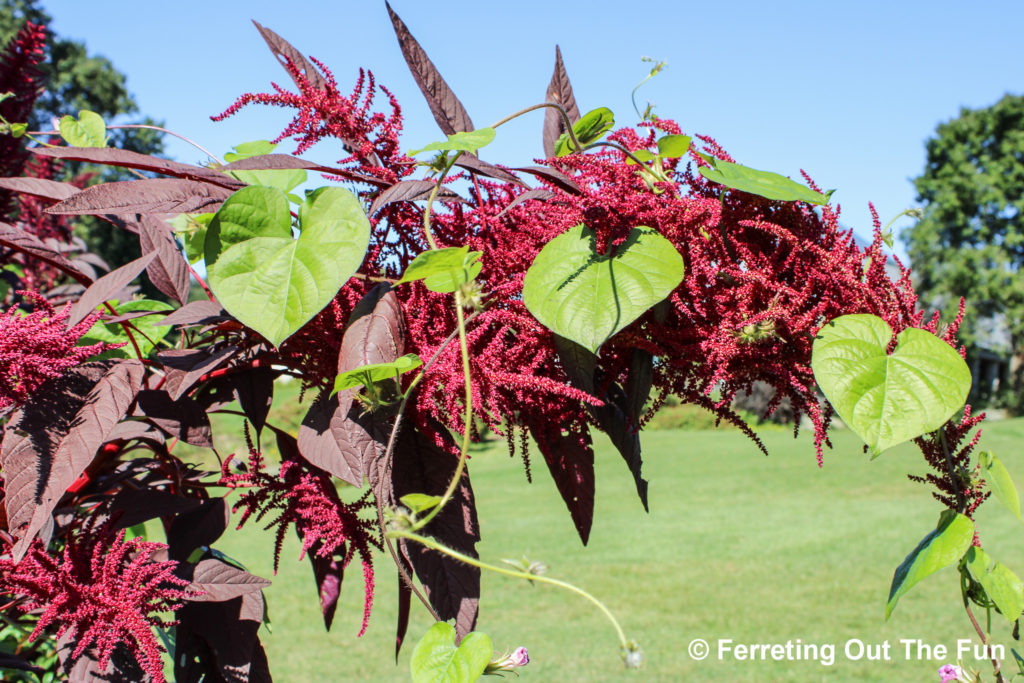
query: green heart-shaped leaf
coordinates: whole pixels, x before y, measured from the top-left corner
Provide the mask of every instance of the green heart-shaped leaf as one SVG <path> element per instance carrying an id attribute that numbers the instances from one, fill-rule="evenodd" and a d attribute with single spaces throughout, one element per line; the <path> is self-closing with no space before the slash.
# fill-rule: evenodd
<path id="1" fill-rule="evenodd" d="M 803 201 L 809 203 L 822 205 L 827 204 L 833 191 L 822 194 L 777 173 L 754 169 L 701 154 L 702 158 L 709 162 L 710 167 L 700 166 L 699 171 L 706 179 L 728 187 L 774 200 L 787 201 Z"/>
<path id="2" fill-rule="evenodd" d="M 965 565 L 972 578 L 981 585 L 987 595 L 995 604 L 1003 616 L 1012 623 L 1024 612 L 1024 584 L 1010 569 L 990 557 L 980 548 L 971 546 L 967 552 Z"/>
<path id="3" fill-rule="evenodd" d="M 468 246 L 428 250 L 421 253 L 410 263 L 402 277 L 395 285 L 417 280 L 424 279 L 426 287 L 432 291 L 442 293 L 454 292 L 462 284 L 475 278 L 482 271 L 482 263 L 478 261 L 483 252 L 476 251 L 470 252 Z"/>
<path id="4" fill-rule="evenodd" d="M 886 352 L 893 331 L 884 320 L 873 315 L 856 314 L 839 317 L 823 327 L 813 345 L 812 366 L 817 383 L 844 422 L 866 442 L 874 457 L 890 447 L 938 429 L 964 404 L 971 385 L 971 377 L 967 365 L 953 348 L 933 334 L 916 328 L 905 329 L 897 337 L 897 344 L 892 354 Z"/>
<path id="5" fill-rule="evenodd" d="M 78 120 L 69 115 L 63 116 L 59 123 L 59 131 L 63 139 L 70 145 L 77 147 L 106 147 L 106 126 L 102 117 L 92 111 L 84 110 L 79 113 Z"/>
<path id="6" fill-rule="evenodd" d="M 410 371 L 422 365 L 422 360 L 415 354 L 407 354 L 391 362 L 364 365 L 339 374 L 336 378 L 332 394 L 344 390 L 395 378 L 399 375 Z"/>
<path id="7" fill-rule="evenodd" d="M 899 598 L 919 582 L 931 574 L 941 569 L 958 563 L 970 546 L 974 535 L 975 524 L 966 516 L 950 510 L 943 510 L 936 529 L 928 534 L 906 558 L 895 571 L 886 608 L 886 620 L 890 616 Z"/>
<path id="8" fill-rule="evenodd" d="M 426 151 L 461 151 L 474 152 L 490 143 L 494 140 L 496 133 L 495 128 L 487 127 L 472 131 L 458 132 L 448 136 L 447 140 L 430 143 L 421 149 L 410 151 L 407 155 L 411 157 Z"/>
<path id="9" fill-rule="evenodd" d="M 471 632 L 465 636 L 457 649 L 455 645 L 456 631 L 452 626 L 444 622 L 436 622 L 415 647 L 411 656 L 410 665 L 413 683 L 473 683 L 482 675 L 494 651 L 490 638 L 483 633 Z"/>
<path id="10" fill-rule="evenodd" d="M 300 233 L 298 239 L 293 238 L 288 200 L 281 190 L 260 186 L 248 186 L 229 197 L 211 220 L 205 239 L 205 257 L 210 285 L 220 302 L 230 314 L 278 346 L 326 306 L 362 263 L 369 241 L 370 226 L 358 200 L 352 193 L 341 188 L 322 188 L 311 193 L 300 209 Z"/>
<path id="11" fill-rule="evenodd" d="M 307 180 L 307 171 L 300 169 L 275 169 L 277 170 L 235 171 L 231 172 L 237 179 L 249 185 L 261 185 L 275 188 L 287 193 Z M 224 160 L 229 163 L 256 156 L 271 154 L 278 145 L 266 140 L 257 140 L 239 144 L 235 147 L 233 152 L 225 153 Z"/>
<path id="12" fill-rule="evenodd" d="M 658 140 L 657 143 L 659 156 L 667 158 L 681 157 L 686 154 L 690 147 L 691 137 L 684 135 L 666 135 Z"/>
<path id="13" fill-rule="evenodd" d="M 604 134 L 614 126 L 614 113 L 606 107 L 600 107 L 585 114 L 573 126 L 573 132 L 580 144 L 585 146 L 600 139 Z M 556 157 L 564 156 L 576 151 L 568 134 L 562 134 L 556 142 L 554 148 Z"/>
<path id="14" fill-rule="evenodd" d="M 672 292 L 684 278 L 683 258 L 671 243 L 650 227 L 634 228 L 625 242 L 617 247 L 611 256 L 597 254 L 594 232 L 580 224 L 551 240 L 539 253 L 524 278 L 523 301 L 527 308 L 542 324 L 563 337 L 573 340 L 596 354 L 602 344 Z"/>
<path id="15" fill-rule="evenodd" d="M 1022 519 L 1019 495 L 1006 467 L 996 455 L 988 451 L 984 451 L 979 454 L 979 460 L 981 468 L 981 474 L 997 499 L 1019 519 Z"/>

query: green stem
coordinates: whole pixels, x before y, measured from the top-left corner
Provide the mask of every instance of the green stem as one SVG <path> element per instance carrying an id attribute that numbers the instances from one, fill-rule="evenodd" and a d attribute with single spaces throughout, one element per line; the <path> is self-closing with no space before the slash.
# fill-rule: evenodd
<path id="1" fill-rule="evenodd" d="M 629 650 L 630 644 L 623 630 L 617 620 L 608 608 L 598 599 L 586 591 L 570 583 L 544 576 L 527 573 L 489 564 L 449 548 L 429 538 L 424 537 L 409 531 L 395 530 L 386 533 L 391 537 L 410 540 L 470 565 L 510 577 L 543 583 L 562 588 L 585 598 L 597 607 L 613 625 L 624 652 Z"/>
<path id="2" fill-rule="evenodd" d="M 473 410 L 470 365 L 462 296 L 461 291 L 456 291 L 455 295 L 459 337 L 465 386 L 465 400 L 464 431 L 459 459 L 455 472 L 444 494 L 438 504 L 432 508 L 426 516 L 417 521 L 413 528 L 414 531 L 421 529 L 436 517 L 444 506 L 449 502 L 459 483 L 467 460 L 471 436 L 471 429 Z"/>

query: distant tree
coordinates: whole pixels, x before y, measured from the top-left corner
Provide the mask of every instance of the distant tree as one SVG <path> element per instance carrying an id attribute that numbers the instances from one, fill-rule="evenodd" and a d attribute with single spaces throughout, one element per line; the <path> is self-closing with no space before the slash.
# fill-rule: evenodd
<path id="1" fill-rule="evenodd" d="M 1011 362 L 1011 400 L 1018 411 L 1024 406 L 1024 202 L 1024 96 L 1007 95 L 990 107 L 976 110 L 962 109 L 959 117 L 938 126 L 935 135 L 926 142 L 927 158 L 925 170 L 914 182 L 924 209 L 922 220 L 903 234 L 918 282 L 917 291 L 923 301 L 942 306 L 947 315 L 954 316 L 961 296 L 968 300 L 967 317 L 959 335 L 975 353 L 981 332 L 979 321 L 1002 315 L 1009 331 Z"/>
<path id="2" fill-rule="evenodd" d="M 138 115 L 138 106 L 127 88 L 126 78 L 106 57 L 90 54 L 84 43 L 61 37 L 47 29 L 43 61 L 36 66 L 42 91 L 37 96 L 28 121 L 32 130 L 49 130 L 51 119 L 68 114 L 76 115 L 80 110 L 87 109 L 96 112 L 108 120 L 120 115 Z M 136 236 L 91 217 L 76 219 L 75 233 L 84 239 L 92 251 L 99 253 L 113 268 L 139 256 L 139 248 Z M 39 0 L 0 0 L 0 46 L 7 44 L 27 22 L 48 27 L 52 18 L 40 5 Z M 163 142 L 158 133 L 143 129 L 111 130 L 111 145 L 147 154 L 160 154 L 163 150 Z M 129 178 L 123 170 L 107 167 L 84 168 L 76 165 L 68 170 L 78 173 L 84 170 L 96 172 L 98 179 L 106 181 Z M 139 118 L 138 122 L 155 123 L 149 119 Z M 162 296 L 154 289 L 149 295 Z"/>

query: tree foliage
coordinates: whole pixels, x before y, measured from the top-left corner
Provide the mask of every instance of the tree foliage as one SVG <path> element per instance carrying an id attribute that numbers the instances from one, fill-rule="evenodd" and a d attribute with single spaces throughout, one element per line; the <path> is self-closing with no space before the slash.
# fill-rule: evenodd
<path id="1" fill-rule="evenodd" d="M 919 201 L 924 203 L 924 217 L 903 235 L 918 279 L 917 290 L 922 298 L 955 314 L 961 296 L 970 303 L 961 336 L 969 347 L 979 345 L 981 333 L 978 322 L 995 315 L 1005 316 L 1013 355 L 1018 358 L 1024 350 L 1024 278 L 1019 271 L 1024 261 L 1024 97 L 1008 95 L 992 106 L 978 110 L 962 109 L 959 117 L 938 126 L 935 135 L 926 142 L 927 156 L 925 171 L 915 181 Z M 1015 363 L 1014 392 L 1022 386 L 1019 363 Z"/>

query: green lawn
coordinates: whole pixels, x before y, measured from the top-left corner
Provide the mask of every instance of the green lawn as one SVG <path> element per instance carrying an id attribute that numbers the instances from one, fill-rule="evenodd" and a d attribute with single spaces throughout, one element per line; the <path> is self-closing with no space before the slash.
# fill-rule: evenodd
<path id="1" fill-rule="evenodd" d="M 762 436 L 772 455 L 766 458 L 737 431 L 652 431 L 644 434 L 645 473 L 650 482 L 650 515 L 641 509 L 628 471 L 608 443 L 599 442 L 596 517 L 589 547 L 583 548 L 539 456 L 532 486 L 526 483 L 520 461 L 510 460 L 502 443 L 475 452 L 470 465 L 484 536 L 481 555 L 489 561 L 526 556 L 549 564 L 549 576 L 571 580 L 605 600 L 646 654 L 645 669 L 628 673 L 621 667 L 614 630 L 592 605 L 560 590 L 485 574 L 479 626 L 499 649 L 527 646 L 533 661 L 521 674 L 524 681 L 937 681 L 936 669 L 956 655 L 931 661 L 905 657 L 901 638 L 955 647 L 956 638 L 969 638 L 973 631 L 960 606 L 956 572 L 944 569 L 903 597 L 888 624 L 884 620 L 884 607 L 894 569 L 934 525 L 941 507 L 923 486 L 907 481 L 905 472 L 924 473 L 923 462 L 907 445 L 870 462 L 850 432 L 837 432 L 823 469 L 817 469 L 810 440 L 768 430 Z M 370 628 L 362 639 L 355 638 L 362 611 L 361 573 L 355 567 L 347 578 L 333 632 L 324 633 L 308 563 L 298 561 L 298 544 L 289 536 L 278 575 L 266 593 L 274 632 L 262 633 L 276 681 L 408 681 L 408 655 L 429 624 L 422 609 L 414 610 L 408 641 L 396 667 L 393 656 L 396 576 L 384 557 L 377 564 L 377 596 Z M 737 643 L 835 643 L 836 663 L 717 660 L 715 652 L 705 662 L 693 662 L 686 650 L 693 638 L 732 639 Z M 1024 528 L 992 500 L 977 515 L 981 538 L 992 556 L 1024 575 Z M 1024 482 L 1024 419 L 986 425 L 983 446 L 996 451 L 1019 480 Z M 263 576 L 271 576 L 272 539 L 250 528 L 222 539 L 217 546 Z M 842 650 L 850 638 L 873 644 L 889 641 L 891 662 L 847 661 Z M 1002 642 L 1009 642 L 1009 627 L 996 623 Z"/>

